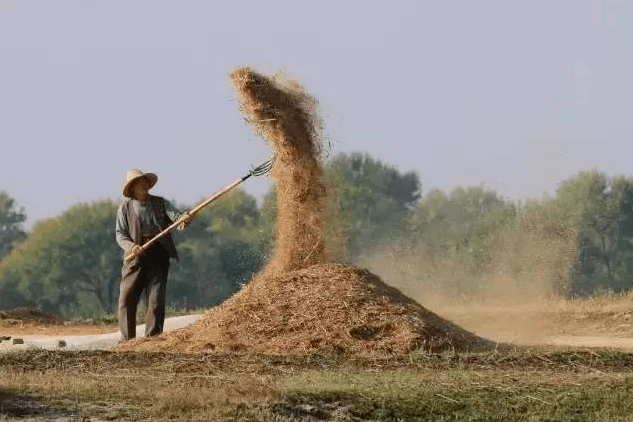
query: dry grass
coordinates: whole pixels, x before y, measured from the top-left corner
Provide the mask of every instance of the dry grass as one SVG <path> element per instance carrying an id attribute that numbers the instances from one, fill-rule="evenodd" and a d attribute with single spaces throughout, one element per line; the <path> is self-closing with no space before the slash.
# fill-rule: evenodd
<path id="1" fill-rule="evenodd" d="M 14 402 L 16 396 L 27 402 L 28 409 L 13 409 L 13 415 L 27 414 L 32 410 L 33 402 L 46 402 L 46 406 L 38 412 L 47 414 L 52 409 L 59 414 L 77 417 L 82 415 L 100 420 L 189 420 L 194 421 L 223 420 L 234 409 L 254 401 L 264 406 L 273 396 L 274 385 L 269 374 L 248 374 L 249 365 L 242 366 L 240 374 L 231 374 L 219 368 L 230 367 L 230 356 L 224 361 L 202 358 L 183 360 L 173 355 L 160 355 L 85 353 L 59 354 L 33 351 L 24 353 L 30 362 L 23 362 L 21 357 L 13 361 L 11 356 L 3 356 L 2 385 L 0 396 L 5 407 Z"/>
<path id="2" fill-rule="evenodd" d="M 367 420 L 385 421 L 402 420 L 631 420 L 632 406 L 627 398 L 633 383 L 633 357 L 629 354 L 604 350 L 571 350 L 525 349 L 503 352 L 430 354 L 416 353 L 398 357 L 373 356 L 364 358 L 321 354 L 261 354 L 249 352 L 186 354 L 159 352 L 94 352 L 30 351 L 0 355 L 0 405 L 9 418 L 30 416 L 28 420 L 81 420 L 264 421 Z"/>

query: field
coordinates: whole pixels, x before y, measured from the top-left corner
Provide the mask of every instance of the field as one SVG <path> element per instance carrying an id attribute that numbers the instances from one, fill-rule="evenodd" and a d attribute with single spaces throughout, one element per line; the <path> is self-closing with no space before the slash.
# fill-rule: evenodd
<path id="1" fill-rule="evenodd" d="M 433 300 L 410 289 L 422 284 L 417 276 L 404 277 L 416 286 L 387 284 L 371 271 L 340 263 L 328 255 L 322 222 L 328 197 L 321 166 L 321 121 L 315 109 L 318 102 L 293 81 L 260 75 L 250 68 L 239 68 L 230 75 L 240 98 L 240 106 L 257 133 L 274 145 L 277 159 L 271 173 L 277 188 L 277 204 L 275 252 L 262 271 L 236 293 L 187 328 L 148 340 L 126 343 L 111 351 L 30 350 L 0 352 L 0 414 L 5 420 L 106 421 L 425 421 L 429 420 L 520 421 L 633 421 L 633 353 L 630 296 L 606 296 L 583 301 L 568 302 L 549 299 L 526 304 L 524 299 L 538 297 L 521 292 L 514 303 L 505 301 L 455 302 L 456 297 Z M 14 321 L 0 326 L 0 335 L 86 333 L 116 330 L 115 325 L 61 324 L 57 321 Z M 530 262 L 552 254 L 549 238 L 543 238 Z M 554 249 L 567 250 L 577 239 L 571 236 L 563 246 L 554 243 Z M 400 263 L 392 263 L 400 273 L 407 273 Z M 566 259 L 557 259 L 556 264 L 565 268 Z M 508 290 L 499 287 L 494 298 Z"/>
<path id="2" fill-rule="evenodd" d="M 504 353 L 462 354 L 420 354 L 397 359 L 353 359 L 337 356 L 315 355 L 269 355 L 242 353 L 217 353 L 194 355 L 146 352 L 80 352 L 32 351 L 2 355 L 2 413 L 10 417 L 32 420 L 225 420 L 248 421 L 383 420 L 632 420 L 633 406 L 629 400 L 633 383 L 630 372 L 633 367 L 633 357 L 627 353 L 611 351 L 530 349 Z"/>
<path id="3" fill-rule="evenodd" d="M 627 326 L 629 297 L 606 298 L 553 304 L 545 308 L 527 307 L 531 312 L 499 307 L 446 308 L 443 315 L 484 331 L 499 329 L 508 337 L 532 334 L 533 344 L 503 351 L 472 353 L 437 353 L 415 352 L 399 357 L 381 355 L 357 356 L 329 354 L 268 354 L 245 351 L 184 354 L 165 351 L 117 352 L 113 351 L 57 351 L 33 350 L 0 354 L 0 413 L 8 420 L 55 421 L 156 420 L 310 421 L 511 420 L 593 420 L 602 421 L 633 420 L 633 405 L 629 399 L 633 389 L 633 354 L 626 350 L 538 345 L 535 335 L 536 326 L 548 327 L 542 334 L 561 332 L 580 337 L 590 335 L 602 338 L 606 344 L 612 339 L 630 336 Z M 110 326 L 85 324 L 53 325 L 28 323 L 0 326 L 2 332 L 93 332 L 117 328 Z M 526 331 L 528 320 L 539 322 Z"/>

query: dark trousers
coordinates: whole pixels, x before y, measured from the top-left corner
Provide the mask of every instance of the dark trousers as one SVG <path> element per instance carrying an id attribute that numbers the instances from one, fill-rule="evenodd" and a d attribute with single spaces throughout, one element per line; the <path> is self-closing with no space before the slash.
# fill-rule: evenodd
<path id="1" fill-rule="evenodd" d="M 165 316 L 165 306 L 166 288 L 169 266 L 169 256 L 162 246 L 155 244 L 140 256 L 128 263 L 124 262 L 122 270 L 122 280 L 120 285 L 119 304 L 119 324 L 121 335 L 121 339 L 125 341 L 136 337 L 136 319 L 137 307 L 143 291 L 145 292 L 147 308 L 145 326 L 145 336 L 153 336 L 162 334 Z"/>

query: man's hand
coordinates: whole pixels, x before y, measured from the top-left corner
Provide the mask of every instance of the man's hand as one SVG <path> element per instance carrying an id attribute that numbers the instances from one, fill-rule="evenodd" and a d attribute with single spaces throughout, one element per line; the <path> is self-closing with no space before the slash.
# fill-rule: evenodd
<path id="1" fill-rule="evenodd" d="M 135 244 L 130 248 L 128 257 L 130 261 L 138 256 L 141 250 L 141 246 L 137 244 Z"/>
<path id="2" fill-rule="evenodd" d="M 194 217 L 194 215 L 193 215 L 188 212 L 184 212 L 180 218 L 181 223 L 178 227 L 179 229 L 183 229 L 189 226 L 192 221 L 193 221 Z"/>

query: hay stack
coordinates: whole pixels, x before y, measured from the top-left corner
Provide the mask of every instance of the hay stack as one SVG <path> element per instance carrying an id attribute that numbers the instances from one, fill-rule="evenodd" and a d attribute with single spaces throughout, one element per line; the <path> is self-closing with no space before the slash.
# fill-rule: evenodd
<path id="1" fill-rule="evenodd" d="M 255 128 L 277 151 L 277 160 L 272 173 L 276 183 L 278 209 L 276 251 L 266 268 L 238 293 L 217 307 L 210 310 L 192 326 L 151 339 L 142 339 L 120 346 L 124 348 L 163 348 L 187 351 L 246 348 L 264 352 L 280 352 L 326 350 L 358 354 L 369 352 L 403 353 L 420 348 L 433 351 L 449 349 L 460 350 L 486 349 L 496 346 L 491 342 L 480 338 L 439 317 L 367 271 L 341 264 L 324 263 L 324 245 L 322 233 L 322 216 L 326 195 L 321 162 L 321 125 L 316 113 L 316 101 L 304 92 L 298 84 L 279 77 L 271 78 L 260 75 L 250 68 L 240 68 L 231 73 L 231 80 L 240 96 L 241 108 Z"/>
<path id="2" fill-rule="evenodd" d="M 240 292 L 217 307 L 210 310 L 197 322 L 186 328 L 149 340 L 138 340 L 137 347 L 150 347 L 190 352 L 221 349 L 236 350 L 248 349 L 263 352 L 327 351 L 358 355 L 378 353 L 398 354 L 420 349 L 432 351 L 449 350 L 475 350 L 493 348 L 494 343 L 480 338 L 437 316 L 366 270 L 343 264 L 318 264 L 307 268 L 288 272 L 280 276 L 264 276 L 249 284 Z"/>

